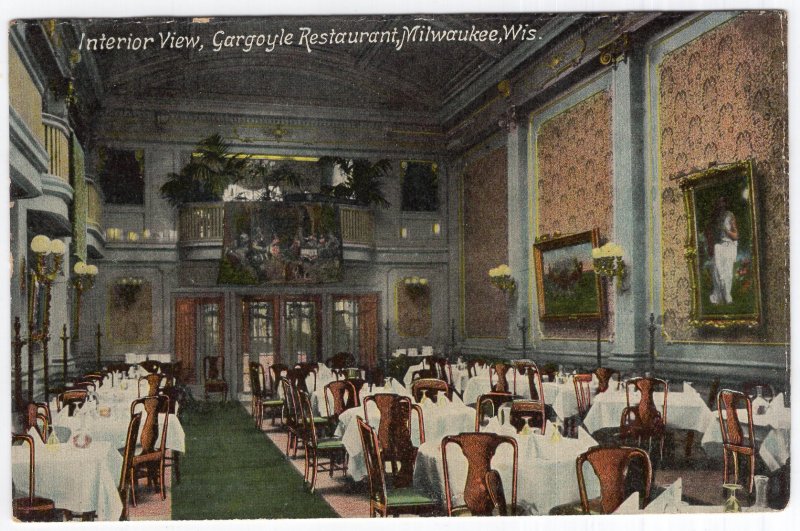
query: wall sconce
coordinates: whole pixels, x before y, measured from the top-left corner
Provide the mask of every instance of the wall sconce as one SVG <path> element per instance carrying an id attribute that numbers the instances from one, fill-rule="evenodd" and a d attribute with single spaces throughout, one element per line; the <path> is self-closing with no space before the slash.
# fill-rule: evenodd
<path id="1" fill-rule="evenodd" d="M 75 322 L 73 336 L 78 340 L 80 327 L 81 304 L 82 294 L 93 287 L 98 270 L 97 266 L 87 264 L 82 261 L 78 261 L 74 266 L 73 271 L 75 275 L 72 280 L 72 284 L 75 290 L 76 296 L 76 301 Z"/>
<path id="2" fill-rule="evenodd" d="M 427 278 L 423 278 L 415 276 L 413 277 L 407 277 L 403 278 L 403 283 L 404 287 L 408 293 L 412 296 L 417 296 L 422 295 L 429 290 L 429 282 Z"/>
<path id="3" fill-rule="evenodd" d="M 506 264 L 502 264 L 489 271 L 490 280 L 492 284 L 505 293 L 513 293 L 517 287 L 514 279 L 511 275 L 512 272 L 510 267 Z"/>
<path id="4" fill-rule="evenodd" d="M 627 273 L 627 269 L 623 257 L 623 248 L 619 245 L 613 242 L 609 242 L 600 247 L 592 249 L 592 255 L 595 272 L 600 276 L 612 280 L 615 278 L 619 279 L 618 288 L 623 289 L 623 282 Z"/>
<path id="5" fill-rule="evenodd" d="M 32 239 L 30 247 L 36 256 L 33 272 L 38 282 L 52 283 L 61 270 L 65 248 L 63 241 L 56 239 L 50 240 L 46 235 L 37 235 Z M 52 256 L 52 261 L 47 258 Z"/>
<path id="6" fill-rule="evenodd" d="M 407 239 L 408 237 L 408 229 L 405 227 L 401 227 L 400 232 L 400 237 L 403 239 Z"/>
<path id="7" fill-rule="evenodd" d="M 437 236 L 440 235 L 441 231 L 441 227 L 439 223 L 437 222 L 432 224 L 432 233 Z"/>

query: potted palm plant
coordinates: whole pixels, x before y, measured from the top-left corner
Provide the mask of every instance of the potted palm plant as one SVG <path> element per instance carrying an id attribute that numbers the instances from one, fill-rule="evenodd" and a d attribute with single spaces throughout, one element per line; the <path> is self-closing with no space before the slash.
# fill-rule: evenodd
<path id="1" fill-rule="evenodd" d="M 366 159 L 348 159 L 340 157 L 323 157 L 319 160 L 320 164 L 327 165 L 331 164 L 337 165 L 346 176 L 345 181 L 334 186 L 323 187 L 321 191 L 341 200 L 353 200 L 360 205 L 371 205 L 376 204 L 385 208 L 390 206 L 383 193 L 381 180 L 388 174 L 391 168 L 391 162 L 387 159 L 381 159 L 374 163 Z"/>

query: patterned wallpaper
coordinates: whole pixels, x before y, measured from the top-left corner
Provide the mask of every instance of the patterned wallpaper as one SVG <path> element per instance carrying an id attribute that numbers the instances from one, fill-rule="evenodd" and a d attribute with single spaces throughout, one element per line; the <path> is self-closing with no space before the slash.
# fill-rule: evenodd
<path id="1" fill-rule="evenodd" d="M 788 215 L 786 41 L 786 19 L 779 13 L 746 13 L 705 34 L 665 56 L 659 71 L 660 168 L 662 231 L 662 250 L 664 331 L 671 340 L 755 341 L 788 342 L 789 314 L 787 302 L 788 278 Z M 688 323 L 690 311 L 689 272 L 683 256 L 686 233 L 686 216 L 677 178 L 715 163 L 725 163 L 753 159 L 754 181 L 761 205 L 760 210 L 762 267 L 762 296 L 765 326 L 761 331 L 727 333 L 697 330 Z"/>
<path id="2" fill-rule="evenodd" d="M 538 177 L 536 181 L 538 202 L 538 236 L 558 232 L 565 235 L 584 231 L 598 227 L 601 243 L 613 234 L 612 98 L 609 90 L 602 90 L 543 123 L 537 132 Z M 597 332 L 585 323 L 539 323 L 544 337 L 582 339 L 594 339 Z M 608 338 L 613 326 L 613 296 L 610 303 L 603 337 Z"/>
<path id="3" fill-rule="evenodd" d="M 505 338 L 508 333 L 508 302 L 505 294 L 490 283 L 488 273 L 490 269 L 508 261 L 508 247 L 507 170 L 506 150 L 504 146 L 471 163 L 465 170 L 463 178 L 463 254 L 464 310 L 465 336 L 469 338 L 480 338 L 484 337 Z"/>

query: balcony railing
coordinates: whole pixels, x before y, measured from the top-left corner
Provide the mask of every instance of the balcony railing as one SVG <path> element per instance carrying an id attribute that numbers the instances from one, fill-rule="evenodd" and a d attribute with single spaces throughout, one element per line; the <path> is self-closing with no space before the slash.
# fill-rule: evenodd
<path id="1" fill-rule="evenodd" d="M 341 232 L 344 243 L 367 245 L 374 245 L 374 219 L 372 211 L 367 208 L 362 208 L 346 206 L 341 206 L 340 210 Z"/>
<path id="2" fill-rule="evenodd" d="M 179 239 L 180 243 L 221 241 L 223 237 L 224 203 L 206 203 L 204 204 L 190 204 L 182 206 L 179 212 Z"/>
<path id="3" fill-rule="evenodd" d="M 45 123 L 44 127 L 45 131 L 45 147 L 49 157 L 49 169 L 48 173 L 69 183 L 69 142 L 67 137 L 61 129 Z"/>
<path id="4" fill-rule="evenodd" d="M 195 203 L 182 206 L 179 211 L 178 239 L 182 243 L 222 242 L 224 229 L 224 203 Z M 374 220 L 372 211 L 368 208 L 352 206 L 340 206 L 340 213 L 341 231 L 342 239 L 345 244 L 368 245 L 374 245 Z"/>

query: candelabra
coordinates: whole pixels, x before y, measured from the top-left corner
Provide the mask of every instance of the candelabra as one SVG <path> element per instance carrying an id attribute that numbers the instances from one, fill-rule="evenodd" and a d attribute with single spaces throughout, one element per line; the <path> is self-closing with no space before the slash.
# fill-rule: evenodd
<path id="1" fill-rule="evenodd" d="M 94 284 L 98 269 L 95 265 L 90 265 L 81 261 L 76 263 L 73 269 L 75 275 L 72 280 L 72 284 L 75 290 L 76 297 L 75 322 L 73 335 L 76 341 L 79 336 L 81 308 L 82 295 L 86 291 L 92 288 Z"/>
<path id="2" fill-rule="evenodd" d="M 627 269 L 623 257 L 623 250 L 621 246 L 611 241 L 600 247 L 592 249 L 592 254 L 594 269 L 597 274 L 602 277 L 609 278 L 610 280 L 617 279 L 619 288 L 623 290 L 623 282 L 627 273 Z"/>
<path id="3" fill-rule="evenodd" d="M 509 294 L 514 292 L 516 288 L 516 284 L 514 279 L 511 274 L 512 272 L 510 266 L 503 264 L 494 268 L 489 271 L 490 281 L 500 290 Z"/>
<path id="4" fill-rule="evenodd" d="M 33 401 L 33 369 L 34 369 L 32 344 L 40 341 L 42 346 L 45 401 L 49 400 L 49 366 L 49 354 L 48 350 L 50 318 L 51 287 L 61 270 L 65 248 L 64 243 L 58 239 L 50 240 L 46 235 L 37 235 L 32 239 L 30 247 L 35 256 L 33 267 L 30 273 L 31 277 L 28 306 L 29 345 L 28 356 L 28 400 Z M 44 303 L 41 309 L 41 328 L 37 329 L 37 309 L 38 297 L 37 290 L 40 286 L 44 291 Z"/>

